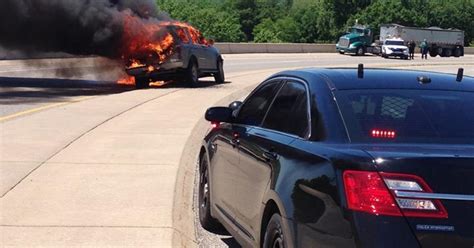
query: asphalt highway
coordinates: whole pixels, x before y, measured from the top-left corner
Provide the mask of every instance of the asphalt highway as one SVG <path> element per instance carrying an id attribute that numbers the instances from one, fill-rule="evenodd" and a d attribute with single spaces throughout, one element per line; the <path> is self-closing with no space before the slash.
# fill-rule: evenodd
<path id="1" fill-rule="evenodd" d="M 244 54 L 240 55 L 224 55 L 228 83 L 216 85 L 209 79 L 203 79 L 199 88 L 191 89 L 178 83 L 144 90 L 135 90 L 129 86 L 114 83 L 124 75 L 118 63 L 102 58 L 73 58 L 65 59 L 0 61 L 0 220 L 1 246 L 33 247 L 38 246 L 103 246 L 166 247 L 170 246 L 233 247 L 237 246 L 231 237 L 206 232 L 197 225 L 193 209 L 193 192 L 196 159 L 200 141 L 209 126 L 201 119 L 205 110 L 210 106 L 224 104 L 243 97 L 257 84 L 273 73 L 286 69 L 308 67 L 355 67 L 362 62 L 366 67 L 384 67 L 457 73 L 457 67 L 464 67 L 466 75 L 474 76 L 474 56 L 470 55 L 462 58 L 433 58 L 423 61 L 418 57 L 412 61 L 366 56 L 360 57 L 335 54 Z"/>
<path id="2" fill-rule="evenodd" d="M 39 107 L 52 103 L 74 101 L 80 97 L 123 92 L 134 89 L 130 86 L 115 84 L 116 80 L 124 76 L 119 63 L 102 58 L 69 58 L 67 59 L 49 59 L 0 61 L 0 102 L 2 106 L 0 116 L 4 116 Z M 423 61 L 418 57 L 413 61 L 405 61 L 397 59 L 383 59 L 373 56 L 358 57 L 345 55 L 323 54 L 242 54 L 238 55 L 225 55 L 225 70 L 227 74 L 246 72 L 258 70 L 266 70 L 302 67 L 353 67 L 362 62 L 365 66 L 419 69 L 431 68 L 450 73 L 456 73 L 456 67 L 463 66 L 466 74 L 472 73 L 473 56 L 468 56 L 461 58 L 432 58 Z"/>
<path id="3" fill-rule="evenodd" d="M 117 85 L 115 81 L 125 76 L 118 62 L 102 58 L 70 58 L 66 59 L 48 59 L 0 61 L 0 102 L 2 106 L 0 116 L 5 116 L 53 103 L 74 101 L 85 96 L 91 96 L 104 94 L 117 93 L 134 89 L 128 85 Z M 238 55 L 225 55 L 225 72 L 231 74 L 259 70 L 266 70 L 302 67 L 353 67 L 362 62 L 365 66 L 419 69 L 431 68 L 450 73 L 455 73 L 458 66 L 464 66 L 468 75 L 472 70 L 473 56 L 468 56 L 461 58 L 431 58 L 423 62 L 419 57 L 412 61 L 405 61 L 397 59 L 383 59 L 373 56 L 358 57 L 345 55 L 311 54 L 242 54 Z"/>

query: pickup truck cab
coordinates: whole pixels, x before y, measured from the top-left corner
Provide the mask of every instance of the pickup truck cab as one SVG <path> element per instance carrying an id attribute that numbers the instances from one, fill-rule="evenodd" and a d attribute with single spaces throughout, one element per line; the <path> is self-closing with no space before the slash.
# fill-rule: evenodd
<path id="1" fill-rule="evenodd" d="M 408 47 L 405 45 L 405 41 L 401 39 L 387 39 L 383 42 L 382 49 L 382 57 L 386 58 L 391 57 L 399 57 L 404 59 L 408 59 L 409 53 Z"/>

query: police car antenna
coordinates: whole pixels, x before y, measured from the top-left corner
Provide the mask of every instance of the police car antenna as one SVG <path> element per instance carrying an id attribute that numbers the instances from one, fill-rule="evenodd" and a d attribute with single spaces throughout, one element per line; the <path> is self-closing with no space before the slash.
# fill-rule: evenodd
<path id="1" fill-rule="evenodd" d="M 364 65 L 362 64 L 358 64 L 358 78 L 363 78 L 364 76 Z"/>
<path id="2" fill-rule="evenodd" d="M 463 68 L 458 68 L 458 70 L 456 80 L 457 82 L 461 82 L 463 78 L 464 70 Z"/>

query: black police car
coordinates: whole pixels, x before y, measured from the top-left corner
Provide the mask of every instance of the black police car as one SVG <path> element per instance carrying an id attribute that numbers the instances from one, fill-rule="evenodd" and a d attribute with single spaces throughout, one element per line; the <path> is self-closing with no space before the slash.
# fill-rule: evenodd
<path id="1" fill-rule="evenodd" d="M 415 71 L 360 69 L 311 69 L 281 72 L 271 77 L 257 87 L 243 103 L 235 102 L 229 107 L 209 108 L 206 117 L 214 126 L 204 140 L 200 156 L 199 213 L 202 226 L 211 230 L 219 226 L 219 222 L 245 247 L 474 247 L 474 78 L 463 77 L 461 69 L 457 75 Z"/>

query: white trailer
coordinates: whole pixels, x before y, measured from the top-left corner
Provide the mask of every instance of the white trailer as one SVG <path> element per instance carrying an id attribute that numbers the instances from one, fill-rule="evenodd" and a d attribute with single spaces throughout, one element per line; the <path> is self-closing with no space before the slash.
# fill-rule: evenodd
<path id="1" fill-rule="evenodd" d="M 439 55 L 443 57 L 448 57 L 453 56 L 458 57 L 464 55 L 464 31 L 456 29 L 443 29 L 436 27 L 425 28 L 411 27 L 407 27 L 396 24 L 385 24 L 380 26 L 380 41 L 383 42 L 387 39 L 392 38 L 401 38 L 407 42 L 411 41 L 415 41 L 418 46 L 425 38 L 429 46 L 429 52 L 432 57 Z"/>

